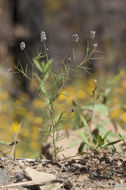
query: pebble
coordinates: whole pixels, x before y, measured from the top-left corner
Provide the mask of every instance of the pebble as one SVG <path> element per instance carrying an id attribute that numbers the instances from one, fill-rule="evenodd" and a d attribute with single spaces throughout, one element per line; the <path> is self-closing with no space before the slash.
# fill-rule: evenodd
<path id="1" fill-rule="evenodd" d="M 0 185 L 4 185 L 8 183 L 9 181 L 9 175 L 7 171 L 7 170 L 2 168 L 1 170 L 0 168 Z"/>

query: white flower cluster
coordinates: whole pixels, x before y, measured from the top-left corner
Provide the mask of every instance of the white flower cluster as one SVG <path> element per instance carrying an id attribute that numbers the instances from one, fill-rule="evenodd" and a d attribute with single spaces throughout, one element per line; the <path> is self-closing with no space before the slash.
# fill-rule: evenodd
<path id="1" fill-rule="evenodd" d="M 21 42 L 20 45 L 20 49 L 23 50 L 26 48 L 25 42 Z"/>
<path id="2" fill-rule="evenodd" d="M 40 40 L 41 42 L 46 41 L 47 37 L 46 38 L 46 33 L 43 31 L 41 31 L 40 36 Z"/>

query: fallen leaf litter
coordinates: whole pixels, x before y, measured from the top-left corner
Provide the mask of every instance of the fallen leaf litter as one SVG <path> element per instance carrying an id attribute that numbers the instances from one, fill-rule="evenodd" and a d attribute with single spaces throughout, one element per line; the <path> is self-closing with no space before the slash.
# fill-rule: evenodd
<path id="1" fill-rule="evenodd" d="M 87 155 L 82 159 L 67 159 L 55 161 L 49 160 L 22 159 L 17 159 L 13 160 L 13 158 L 7 157 L 0 157 L 0 189 L 12 189 L 28 190 L 31 186 L 33 190 L 37 188 L 44 190 L 52 189 L 53 190 L 67 190 L 72 189 L 70 190 L 93 189 L 117 189 L 122 188 L 126 189 L 126 158 L 120 154 L 116 153 L 112 154 L 108 152 L 103 152 L 98 155 L 90 155 L 92 154 Z"/>

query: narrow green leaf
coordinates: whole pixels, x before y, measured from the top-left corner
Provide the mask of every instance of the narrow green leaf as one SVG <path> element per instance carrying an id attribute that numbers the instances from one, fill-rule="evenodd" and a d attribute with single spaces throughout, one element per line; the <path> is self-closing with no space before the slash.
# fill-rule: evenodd
<path id="1" fill-rule="evenodd" d="M 104 140 L 110 135 L 112 131 L 110 130 L 108 131 L 107 131 L 103 137 Z"/>
<path id="2" fill-rule="evenodd" d="M 37 69 L 42 73 L 43 71 L 41 66 L 39 62 L 37 61 L 39 60 L 33 59 L 33 62 Z"/>
<path id="3" fill-rule="evenodd" d="M 103 147 L 104 147 L 116 144 L 119 142 L 120 142 L 125 139 L 120 139 L 115 141 L 114 141 L 104 144 Z"/>
<path id="4" fill-rule="evenodd" d="M 99 114 L 104 116 L 108 116 L 109 114 L 108 107 L 106 105 L 102 104 L 95 104 L 94 109 L 96 114 Z M 83 106 L 83 108 L 88 110 L 92 110 L 92 106 L 91 105 L 89 106 Z"/>
<path id="5" fill-rule="evenodd" d="M 88 40 L 87 42 L 87 46 L 86 51 L 86 57 L 87 57 L 90 49 L 90 45 Z"/>
<path id="6" fill-rule="evenodd" d="M 77 131 L 80 136 L 85 143 L 90 146 L 92 145 L 88 142 L 88 139 L 84 133 L 85 132 L 83 132 L 80 130 Z"/>
<path id="7" fill-rule="evenodd" d="M 83 142 L 82 141 L 78 149 L 78 153 L 81 154 L 82 154 L 84 148 L 86 144 Z"/>
<path id="8" fill-rule="evenodd" d="M 50 72 L 48 71 L 51 69 L 52 63 L 52 59 L 48 60 L 49 61 L 45 64 L 44 62 L 44 73 Z"/>
<path id="9" fill-rule="evenodd" d="M 80 140 L 77 140 L 70 142 L 67 147 L 68 148 L 72 148 L 79 144 L 80 142 Z"/>
<path id="10" fill-rule="evenodd" d="M 45 95 L 46 93 L 46 89 L 43 81 L 41 79 L 40 84 L 40 89 Z"/>
<path id="11" fill-rule="evenodd" d="M 57 118 L 56 116 L 56 122 L 55 126 L 56 126 L 62 121 L 62 117 L 64 113 L 65 112 L 61 112 Z"/>
<path id="12" fill-rule="evenodd" d="M 27 65 L 26 63 L 25 74 L 27 74 L 28 67 L 28 63 Z"/>
<path id="13" fill-rule="evenodd" d="M 86 120 L 82 115 L 81 118 L 81 119 L 87 132 L 89 136 L 90 140 L 92 140 L 92 135 L 91 137 L 90 129 Z"/>
<path id="14" fill-rule="evenodd" d="M 11 142 L 0 141 L 0 144 L 8 146 L 11 146 L 15 144 L 16 143 L 16 144 L 20 142 L 18 139 L 16 142 L 12 142 L 10 143 Z"/>
<path id="15" fill-rule="evenodd" d="M 41 80 L 41 79 L 37 73 L 34 73 L 33 76 L 37 79 L 40 84 Z"/>
<path id="16" fill-rule="evenodd" d="M 97 139 L 98 146 L 102 146 L 104 143 L 104 139 L 99 135 L 98 134 Z"/>

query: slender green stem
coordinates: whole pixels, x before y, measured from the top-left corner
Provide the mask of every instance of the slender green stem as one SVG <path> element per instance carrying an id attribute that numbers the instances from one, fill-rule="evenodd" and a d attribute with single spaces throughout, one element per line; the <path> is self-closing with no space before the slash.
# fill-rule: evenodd
<path id="1" fill-rule="evenodd" d="M 76 66 L 76 58 L 75 49 L 73 47 L 73 55 L 74 63 Z"/>
<path id="2" fill-rule="evenodd" d="M 32 77 L 31 77 L 33 81 L 34 68 L 34 65 L 28 55 L 25 49 L 24 52 L 25 54 L 32 66 Z"/>
<path id="3" fill-rule="evenodd" d="M 48 56 L 46 45 L 44 41 L 43 40 L 43 44 L 46 55 L 47 61 L 47 63 L 49 59 Z"/>
<path id="4" fill-rule="evenodd" d="M 95 79 L 94 83 L 95 81 L 95 85 L 93 95 L 93 101 L 92 108 L 91 117 L 90 128 L 90 132 L 91 130 L 94 119 L 95 111 L 95 107 L 97 94 L 97 82 Z"/>
<path id="5" fill-rule="evenodd" d="M 54 110 L 53 112 L 53 106 L 51 105 L 50 115 L 52 128 L 52 137 L 53 145 L 54 149 L 53 158 L 56 159 L 56 145 L 55 132 L 56 132 L 55 129 L 54 119 L 52 118 L 54 118 L 53 114 Z"/>

